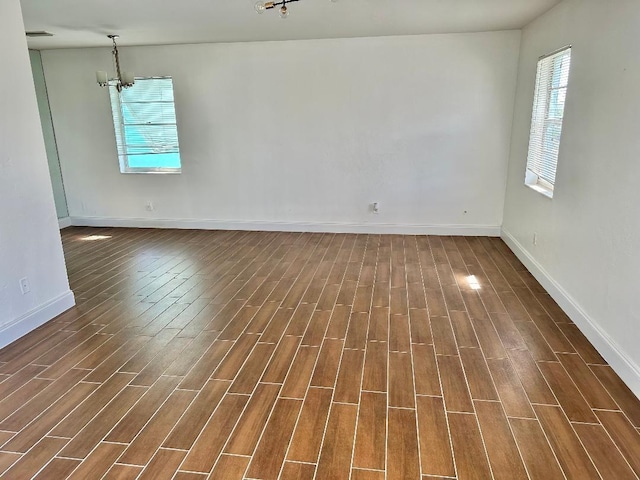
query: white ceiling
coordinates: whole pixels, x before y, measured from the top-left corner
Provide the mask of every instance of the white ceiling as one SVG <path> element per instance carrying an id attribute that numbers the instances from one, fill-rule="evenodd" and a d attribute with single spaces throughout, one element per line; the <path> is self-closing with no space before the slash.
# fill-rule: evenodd
<path id="1" fill-rule="evenodd" d="M 118 2 L 100 0 L 21 0 L 26 30 L 47 30 L 56 35 L 49 38 L 29 39 L 29 46 L 36 49 L 107 46 L 111 43 L 104 37 L 111 32 L 121 35 L 120 45 L 139 45 L 304 39 L 488 31 L 520 28 L 556 4 L 561 0 L 340 0 L 335 3 L 328 0 L 301 0 L 290 5 L 290 18 L 282 20 L 275 9 L 259 15 L 254 10 L 254 0 L 133 0 Z"/>

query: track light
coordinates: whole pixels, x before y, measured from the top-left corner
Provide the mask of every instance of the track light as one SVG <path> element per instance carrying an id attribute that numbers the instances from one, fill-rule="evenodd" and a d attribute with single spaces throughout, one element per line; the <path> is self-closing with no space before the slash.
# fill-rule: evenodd
<path id="1" fill-rule="evenodd" d="M 257 13 L 262 14 L 264 11 L 272 9 L 279 6 L 280 7 L 279 12 L 281 18 L 287 18 L 289 14 L 289 10 L 287 4 L 298 1 L 300 0 L 283 0 L 279 1 L 267 1 L 269 2 L 258 1 L 255 5 L 255 9 Z M 332 2 L 336 2 L 338 0 L 329 0 Z"/>

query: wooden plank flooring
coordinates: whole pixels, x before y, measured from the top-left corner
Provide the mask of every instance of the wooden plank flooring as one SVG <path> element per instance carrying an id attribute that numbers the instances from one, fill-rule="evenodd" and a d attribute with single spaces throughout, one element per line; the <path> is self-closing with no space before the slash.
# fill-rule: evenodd
<path id="1" fill-rule="evenodd" d="M 640 403 L 500 239 L 484 238 L 69 228 L 62 232 L 69 275 L 77 306 L 0 351 L 0 474 L 3 478 L 354 479 L 632 479 L 640 475 Z"/>

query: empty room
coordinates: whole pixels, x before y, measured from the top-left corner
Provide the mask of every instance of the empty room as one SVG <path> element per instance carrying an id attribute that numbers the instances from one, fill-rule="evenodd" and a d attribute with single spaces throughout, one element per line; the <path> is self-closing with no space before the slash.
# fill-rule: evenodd
<path id="1" fill-rule="evenodd" d="M 111 2 L 92 0 L 0 0 L 0 422 L 0 479 L 342 480 L 640 480 L 640 3 L 636 0 L 206 0 Z"/>

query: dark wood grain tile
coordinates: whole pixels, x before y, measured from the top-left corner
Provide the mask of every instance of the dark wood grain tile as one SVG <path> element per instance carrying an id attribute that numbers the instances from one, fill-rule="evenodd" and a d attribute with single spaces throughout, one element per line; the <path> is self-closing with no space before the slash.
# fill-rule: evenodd
<path id="1" fill-rule="evenodd" d="M 528 351 L 514 350 L 510 350 L 509 355 L 512 365 L 519 377 L 522 385 L 529 399 L 533 403 L 555 405 L 559 404 L 554 395 L 535 362 Z"/>
<path id="2" fill-rule="evenodd" d="M 114 464 L 104 477 L 104 479 L 115 480 L 133 480 L 137 478 L 140 473 L 143 469 L 142 467 L 131 466 L 129 465 Z"/>
<path id="3" fill-rule="evenodd" d="M 339 366 L 343 344 L 343 340 L 335 339 L 326 339 L 323 344 L 315 367 L 311 382 L 312 386 L 330 387 L 334 386 Z"/>
<path id="4" fill-rule="evenodd" d="M 354 480 L 393 478 L 523 478 L 523 467 L 531 479 L 634 478 L 640 474 L 640 403 L 575 325 L 499 238 L 134 229 L 69 227 L 61 232 L 71 285 L 78 305 L 0 351 L 0 475 L 9 478 L 67 478 L 174 478 L 178 480 L 213 478 L 350 478 Z M 107 235 L 98 242 L 82 241 L 87 235 Z"/>
<path id="5" fill-rule="evenodd" d="M 518 376 L 513 368 L 509 359 L 489 359 L 487 362 L 499 396 L 506 413 L 509 417 L 528 418 L 535 418 L 535 415 Z"/>
<path id="6" fill-rule="evenodd" d="M 489 318 L 489 315 L 485 306 L 483 303 L 481 298 L 477 291 L 473 290 L 465 290 L 461 288 L 461 294 L 463 298 L 467 311 L 470 317 L 474 319 L 484 320 Z"/>
<path id="7" fill-rule="evenodd" d="M 565 478 L 553 452 L 538 421 L 536 420 L 519 419 L 513 418 L 510 422 L 515 438 L 518 444 L 529 475 L 532 480 L 558 479 L 559 480 Z"/>
<path id="8" fill-rule="evenodd" d="M 352 453 L 353 449 L 355 429 L 356 425 L 357 405 L 337 404 L 333 403 L 331 407 L 331 410 L 321 451 L 316 474 L 317 478 L 348 479 L 350 474 Z"/>
<path id="9" fill-rule="evenodd" d="M 606 365 L 605 361 L 575 324 L 567 323 L 557 325 L 576 350 L 587 364 L 593 364 Z"/>
<path id="10" fill-rule="evenodd" d="M 67 442 L 67 440 L 59 438 L 44 437 L 36 446 L 14 463 L 9 469 L 4 472 L 3 477 L 9 479 L 13 478 L 17 479 L 34 477 L 38 471 L 48 463 L 64 446 Z"/>
<path id="11" fill-rule="evenodd" d="M 558 305 L 551 297 L 548 293 L 544 292 L 535 292 L 534 294 L 536 298 L 540 303 L 543 307 L 549 316 L 557 323 L 562 323 L 571 324 L 573 323 L 567 315 Z"/>
<path id="12" fill-rule="evenodd" d="M 443 356 L 437 355 L 437 362 L 440 374 L 445 403 L 447 411 L 452 412 L 473 412 L 473 406 L 465 377 L 459 357 L 453 356 Z"/>
<path id="13" fill-rule="evenodd" d="M 388 349 L 387 343 L 375 342 L 369 342 L 366 350 L 362 384 L 362 390 L 383 392 L 387 392 L 387 371 Z"/>
<path id="14" fill-rule="evenodd" d="M 524 479 L 528 478 L 526 471 L 507 419 L 499 402 L 475 401 L 475 409 L 494 478 L 507 480 Z"/>
<path id="15" fill-rule="evenodd" d="M 234 345 L 231 341 L 215 341 L 211 346 L 193 367 L 185 377 L 181 383 L 180 388 L 197 390 L 201 388 L 206 382 L 225 356 Z M 251 340 L 255 336 L 248 336 L 244 338 Z M 226 376 L 233 378 L 235 372 Z M 250 350 L 251 346 L 246 349 Z"/>
<path id="16" fill-rule="evenodd" d="M 335 387 L 334 401 L 345 403 L 358 403 L 360 393 L 363 371 L 364 356 L 365 352 L 361 350 L 345 350 L 343 352 L 342 360 Z"/>
<path id="17" fill-rule="evenodd" d="M 411 335 L 411 342 L 415 344 L 432 344 L 433 340 L 431 332 L 431 327 L 427 309 L 411 309 L 409 312 L 409 316 Z"/>
<path id="18" fill-rule="evenodd" d="M 482 350 L 487 359 L 500 358 L 507 358 L 507 353 L 491 320 L 472 319 L 472 323 Z"/>
<path id="19" fill-rule="evenodd" d="M 199 436 L 194 442 L 185 458 L 181 468 L 187 471 L 209 473 L 212 469 L 216 461 L 249 399 L 249 397 L 244 395 L 226 395 L 222 400 L 218 407 L 202 430 Z"/>
<path id="20" fill-rule="evenodd" d="M 451 324 L 452 324 L 457 344 L 459 348 L 468 347 L 478 347 L 479 345 L 471 322 L 466 312 L 456 311 L 451 313 Z"/>
<path id="21" fill-rule="evenodd" d="M 134 374 L 115 374 L 106 382 L 99 387 L 89 396 L 87 400 L 78 406 L 74 411 L 72 416 L 68 416 L 51 431 L 49 435 L 68 438 L 72 438 L 89 423 L 100 410 L 117 396 L 133 378 Z"/>
<path id="22" fill-rule="evenodd" d="M 417 408 L 421 463 L 423 473 L 434 475 L 455 476 L 449 433 L 443 399 L 439 397 L 417 397 Z"/>
<path id="23" fill-rule="evenodd" d="M 323 311 L 315 311 L 308 326 L 301 343 L 304 346 L 321 346 L 330 320 L 331 312 Z"/>
<path id="24" fill-rule="evenodd" d="M 138 478 L 142 480 L 150 480 L 154 479 L 169 480 L 173 477 L 173 473 L 177 470 L 185 456 L 187 452 L 167 449 L 159 449 L 147 466 L 143 470 Z"/>
<path id="25" fill-rule="evenodd" d="M 622 412 L 596 411 L 596 414 L 601 423 L 606 429 L 609 435 L 612 439 L 634 471 L 636 475 L 640 476 L 640 451 L 637 447 L 640 441 L 640 432 L 634 429 L 632 425 Z"/>
<path id="26" fill-rule="evenodd" d="M 498 400 L 498 395 L 495 388 L 484 357 L 479 348 L 465 348 L 460 350 L 460 356 L 468 383 L 472 399 L 489 400 Z"/>
<path id="27" fill-rule="evenodd" d="M 370 314 L 368 335 L 367 337 L 368 341 L 376 341 L 387 342 L 389 338 L 389 322 L 390 314 L 388 308 L 373 307 Z"/>
<path id="28" fill-rule="evenodd" d="M 220 380 L 210 380 L 200 392 L 176 425 L 172 432 L 164 442 L 162 447 L 187 450 L 192 446 L 200 432 L 208 420 L 216 406 L 220 403 L 229 386 L 229 382 Z"/>
<path id="29" fill-rule="evenodd" d="M 617 405 L 607 391 L 589 368 L 584 362 L 578 354 L 558 354 L 559 360 L 588 403 L 592 408 L 596 408 L 612 410 L 618 410 Z"/>
<path id="30" fill-rule="evenodd" d="M 307 478 L 309 479 L 313 478 L 315 472 L 316 466 L 312 464 L 289 462 L 285 462 L 283 467 L 282 472 L 279 478 L 281 480 L 295 480 Z"/>
<path id="31" fill-rule="evenodd" d="M 86 370 L 72 369 L 54 382 L 33 380 L 17 390 L 18 395 L 7 395 L 3 404 L 5 417 L 0 424 L 0 430 L 17 431 L 23 428 L 41 413 L 66 394 L 68 390 L 72 388 L 86 375 Z M 99 391 L 100 395 L 107 390 L 109 394 L 115 394 L 127 383 L 131 380 L 131 376 L 119 375 L 107 384 Z"/>
<path id="32" fill-rule="evenodd" d="M 81 459 L 85 458 L 113 427 L 118 420 L 126 415 L 129 410 L 148 390 L 143 387 L 139 387 L 127 386 L 98 414 L 81 429 L 66 446 L 61 452 L 61 456 Z"/>
<path id="33" fill-rule="evenodd" d="M 255 345 L 261 337 L 251 334 L 244 334 L 230 346 L 219 347 L 225 351 L 224 357 L 211 376 L 211 378 L 222 380 L 233 380 L 239 371 Z M 180 388 L 189 389 L 199 389 L 204 376 L 200 373 L 198 382 L 193 384 L 188 381 L 190 376 L 187 376 L 180 386 Z M 196 374 L 200 371 L 195 368 L 191 371 Z"/>
<path id="34" fill-rule="evenodd" d="M 572 353 L 576 351 L 573 346 L 567 339 L 561 331 L 556 323 L 546 314 L 540 315 L 532 315 L 533 322 L 535 324 L 547 343 L 554 352 L 559 353 Z"/>
<path id="35" fill-rule="evenodd" d="M 8 469 L 20 459 L 21 455 L 16 453 L 0 452 L 0 474 L 4 473 Z"/>
<path id="36" fill-rule="evenodd" d="M 598 478 L 597 472 L 592 462 L 570 424 L 567 420 L 563 412 L 559 407 L 549 406 L 535 406 L 534 409 L 551 446 L 554 451 L 565 474 L 568 479 L 585 479 Z"/>
<path id="37" fill-rule="evenodd" d="M 414 381 L 416 394 L 421 395 L 431 395 L 438 396 L 442 395 L 440 381 L 435 353 L 432 345 L 414 344 L 412 348 L 414 371 Z"/>
<path id="38" fill-rule="evenodd" d="M 161 406 L 179 383 L 179 379 L 172 377 L 163 377 L 147 391 L 137 404 L 127 413 L 109 433 L 105 439 L 106 441 L 122 443 L 130 443 L 133 439 L 146 424 L 151 417 Z"/>
<path id="39" fill-rule="evenodd" d="M 418 449 L 417 428 L 416 413 L 414 410 L 390 408 L 388 412 L 388 434 L 387 457 L 388 461 L 387 470 L 387 478 L 400 480 L 407 479 L 420 479 L 420 462 Z"/>
<path id="40" fill-rule="evenodd" d="M 598 425 L 574 424 L 573 426 L 581 441 L 594 463 L 603 479 L 619 480 L 632 479 L 637 478 L 633 471 L 627 463 L 602 426 Z"/>
<path id="41" fill-rule="evenodd" d="M 385 470 L 387 409 L 387 401 L 386 394 L 378 393 L 363 392 L 359 407 L 359 411 L 355 446 L 353 466 L 359 468 Z"/>
<path id="42" fill-rule="evenodd" d="M 246 457 L 221 454 L 211 474 L 208 478 L 212 480 L 242 480 L 250 459 L 250 457 Z"/>
<path id="43" fill-rule="evenodd" d="M 519 331 L 509 315 L 502 313 L 493 313 L 489 316 L 504 347 L 508 349 L 526 349 L 527 347 Z"/>
<path id="44" fill-rule="evenodd" d="M 345 348 L 352 349 L 364 349 L 367 339 L 367 334 L 369 318 L 369 313 L 352 313 L 350 317 L 345 343 Z"/>
<path id="45" fill-rule="evenodd" d="M 631 421 L 636 427 L 640 427 L 640 401 L 633 393 L 615 373 L 609 366 L 597 366 L 593 365 L 591 369 L 602 383 L 609 393 Z"/>
<path id="46" fill-rule="evenodd" d="M 442 355 L 458 355 L 457 346 L 450 320 L 448 317 L 431 317 L 430 319 L 433 337 L 433 343 L 437 354 Z"/>
<path id="47" fill-rule="evenodd" d="M 281 340 L 267 365 L 266 370 L 260 381 L 272 383 L 283 383 L 288 372 L 301 340 L 299 337 L 291 336 L 285 336 Z"/>
<path id="48" fill-rule="evenodd" d="M 32 447 L 56 425 L 72 411 L 76 406 L 87 398 L 98 386 L 94 384 L 79 383 L 70 390 L 34 421 L 29 424 L 16 435 L 11 434 L 3 443 L 2 449 L 6 451 L 25 453 Z"/>
<path id="49" fill-rule="evenodd" d="M 285 331 L 285 335 L 298 336 L 303 336 L 313 315 L 315 308 L 315 303 L 310 304 L 300 304 L 294 313 Z"/>
<path id="50" fill-rule="evenodd" d="M 459 413 L 449 413 L 448 417 L 457 472 L 459 478 L 487 479 L 491 479 L 492 476 L 475 415 Z"/>
<path id="51" fill-rule="evenodd" d="M 321 446 L 332 397 L 332 391 L 324 388 L 310 388 L 303 404 L 301 413 L 296 428 L 288 455 L 288 460 L 312 463 L 317 462 Z"/>
<path id="52" fill-rule="evenodd" d="M 259 343 L 254 348 L 234 380 L 229 389 L 229 393 L 246 394 L 251 394 L 256 386 L 270 360 L 275 348 L 275 344 L 267 344 Z"/>
<path id="53" fill-rule="evenodd" d="M 33 478 L 43 479 L 58 478 L 67 478 L 76 468 L 80 464 L 79 460 L 63 458 L 55 458 Z"/>
<path id="54" fill-rule="evenodd" d="M 558 360 L 556 356 L 536 326 L 533 322 L 517 322 L 516 325 L 526 345 L 534 360 L 539 361 L 548 361 L 552 362 Z"/>
<path id="55" fill-rule="evenodd" d="M 233 454 L 250 456 L 253 452 L 256 446 L 280 390 L 279 385 L 263 384 L 259 384 L 253 394 L 233 431 L 225 448 L 225 452 Z"/>
<path id="56" fill-rule="evenodd" d="M 560 363 L 550 362 L 539 362 L 539 367 L 567 416 L 571 421 L 591 423 L 596 423 L 597 419 L 569 376 L 564 368 Z"/>
<path id="57" fill-rule="evenodd" d="M 279 399 L 276 404 L 269 420 L 266 425 L 262 438 L 257 447 L 247 471 L 247 476 L 253 478 L 276 479 L 280 472 L 293 432 L 298 414 L 302 405 L 302 401 L 290 399 Z"/>
<path id="58" fill-rule="evenodd" d="M 285 397 L 303 399 L 305 395 L 310 382 L 319 352 L 319 347 L 301 346 L 298 350 L 287 376 L 282 389 L 282 396 Z"/>
<path id="59" fill-rule="evenodd" d="M 353 468 L 351 472 L 351 480 L 385 480 L 385 471 L 378 471 L 358 469 Z"/>
<path id="60" fill-rule="evenodd" d="M 80 480 L 92 477 L 102 477 L 123 452 L 127 445 L 111 443 L 100 443 L 84 460 L 78 468 L 69 476 L 69 480 Z"/>
<path id="61" fill-rule="evenodd" d="M 411 339 L 409 320 L 406 315 L 392 315 L 389 320 L 389 352 L 400 352 L 405 353 L 410 351 Z"/>
<path id="62" fill-rule="evenodd" d="M 396 407 L 415 408 L 415 395 L 411 354 L 405 353 L 389 352 L 389 397 L 389 406 Z"/>
<path id="63" fill-rule="evenodd" d="M 438 317 L 447 316 L 448 312 L 447 307 L 445 303 L 442 291 L 439 287 L 437 288 L 433 287 L 425 288 L 425 293 L 427 301 L 427 307 L 430 317 Z"/>

